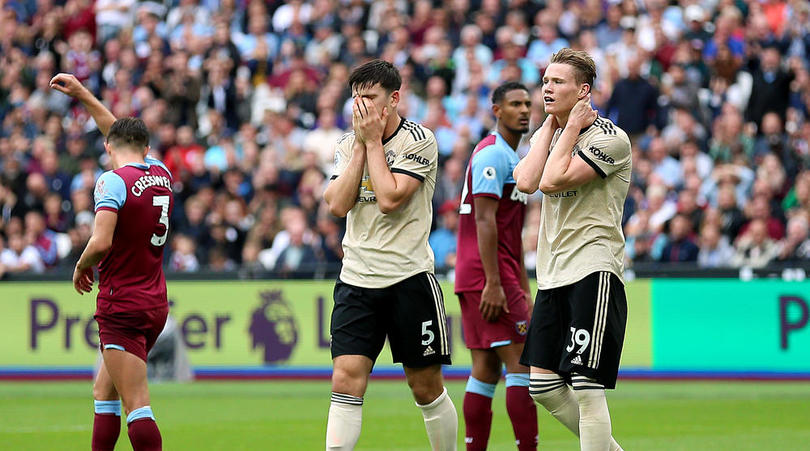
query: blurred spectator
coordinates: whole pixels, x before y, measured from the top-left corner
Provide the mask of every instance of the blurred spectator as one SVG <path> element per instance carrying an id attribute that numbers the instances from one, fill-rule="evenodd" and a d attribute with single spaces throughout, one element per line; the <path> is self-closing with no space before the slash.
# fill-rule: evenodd
<path id="1" fill-rule="evenodd" d="M 29 211 L 25 216 L 25 238 L 27 243 L 32 246 L 39 254 L 42 262 L 48 267 L 52 267 L 56 265 L 58 257 L 57 249 L 56 234 L 52 231 L 46 228 L 45 219 L 40 211 Z"/>
<path id="2" fill-rule="evenodd" d="M 795 264 L 804 261 L 810 260 L 810 239 L 808 239 L 808 234 L 809 228 L 807 214 L 797 214 L 788 221 L 786 236 L 779 244 L 779 252 L 776 259 L 781 262 Z"/>
<path id="3" fill-rule="evenodd" d="M 754 122 L 759 126 L 765 113 L 772 111 L 778 114 L 781 120 L 785 120 L 789 100 L 790 84 L 794 77 L 794 73 L 784 71 L 781 67 L 781 56 L 777 48 L 770 46 L 763 50 L 758 60 L 753 60 L 752 64 L 758 64 L 757 68 L 752 71 L 753 79 L 751 94 L 745 116 L 747 121 Z"/>
<path id="4" fill-rule="evenodd" d="M 667 242 L 663 249 L 660 260 L 662 262 L 697 262 L 699 249 L 691 237 L 692 229 L 692 222 L 689 217 L 683 214 L 677 214 L 670 222 L 669 227 L 670 229 Z"/>
<path id="5" fill-rule="evenodd" d="M 729 266 L 735 254 L 735 250 L 726 236 L 722 235 L 719 228 L 712 224 L 704 226 L 701 230 L 699 240 L 699 250 L 697 260 L 698 266 L 702 268 L 716 268 Z"/>
<path id="6" fill-rule="evenodd" d="M 621 128 L 630 136 L 645 132 L 649 126 L 656 125 L 657 117 L 657 110 L 658 90 L 641 76 L 641 56 L 636 54 L 627 61 L 628 75 L 617 82 L 613 90 L 605 109 L 606 114 Z"/>
<path id="7" fill-rule="evenodd" d="M 200 266 L 196 254 L 196 247 L 195 243 L 190 237 L 180 234 L 176 234 L 172 239 L 172 249 L 171 256 L 169 260 L 169 270 L 179 272 L 194 272 L 198 270 Z"/>
<path id="8" fill-rule="evenodd" d="M 457 242 L 456 235 L 458 231 L 458 202 L 454 200 L 446 200 L 437 211 L 439 218 L 439 227 L 430 234 L 429 240 L 429 244 L 433 251 L 434 255 L 435 266 L 438 271 L 444 271 L 455 266 L 456 246 Z"/>
<path id="9" fill-rule="evenodd" d="M 773 240 L 781 240 L 785 234 L 785 228 L 783 223 L 777 218 L 772 216 L 771 207 L 766 196 L 760 195 L 755 197 L 747 204 L 745 213 L 749 220 L 740 230 L 740 235 L 744 237 L 753 223 L 757 221 L 765 223 L 767 235 Z"/>
<path id="10" fill-rule="evenodd" d="M 304 239 L 308 232 L 304 221 L 292 221 L 286 229 L 289 236 L 289 242 L 277 259 L 273 269 L 283 276 L 292 277 L 311 277 L 315 274 L 316 267 L 319 262 L 316 251 L 310 243 L 306 243 Z"/>
<path id="11" fill-rule="evenodd" d="M 732 261 L 732 265 L 736 267 L 743 267 L 760 268 L 766 265 L 777 256 L 779 251 L 778 246 L 775 241 L 768 236 L 768 227 L 766 221 L 762 219 L 755 219 L 751 221 L 749 229 L 746 234 L 741 236 L 736 246 L 737 250 L 735 255 Z"/>
<path id="12" fill-rule="evenodd" d="M 45 269 L 45 265 L 37 249 L 31 245 L 26 243 L 26 240 L 21 233 L 10 234 L 8 240 L 8 247 L 4 249 L 0 253 L 0 263 L 4 268 L 6 272 L 12 273 L 25 272 L 42 273 Z"/>

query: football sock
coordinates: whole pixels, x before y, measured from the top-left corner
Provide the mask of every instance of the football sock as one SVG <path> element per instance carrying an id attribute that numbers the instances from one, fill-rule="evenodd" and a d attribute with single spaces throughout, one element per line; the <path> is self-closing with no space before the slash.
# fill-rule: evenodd
<path id="1" fill-rule="evenodd" d="M 605 394 L 604 386 L 593 379 L 573 373 L 572 378 L 573 390 L 579 404 L 580 420 L 579 418 L 580 444 L 582 451 L 609 451 L 611 447 L 611 422 Z"/>
<path id="2" fill-rule="evenodd" d="M 431 446 L 432 451 L 453 451 L 457 449 L 457 445 L 458 419 L 456 410 L 453 403 L 448 394 L 446 388 L 444 388 L 442 394 L 429 404 L 424 405 L 416 404 L 422 411 L 426 429 Z"/>
<path id="3" fill-rule="evenodd" d="M 328 417 L 326 443 L 326 451 L 349 450 L 353 450 L 360 436 L 362 421 L 362 410 L 363 398 L 339 393 L 332 392 L 331 401 Z"/>
<path id="4" fill-rule="evenodd" d="M 162 439 L 160 433 L 150 406 L 145 406 L 134 410 L 127 415 L 128 435 L 134 451 L 162 451 Z"/>
<path id="5" fill-rule="evenodd" d="M 517 449 L 521 451 L 528 450 L 536 450 L 538 441 L 538 425 L 536 408 L 529 394 L 529 374 L 521 373 L 510 373 L 506 375 L 506 406 L 512 425 L 516 440 Z"/>
<path id="6" fill-rule="evenodd" d="M 121 423 L 121 404 L 120 400 L 114 400 L 102 401 L 94 400 L 94 418 L 91 447 L 92 451 L 110 451 L 114 450 L 120 431 Z"/>
<path id="7" fill-rule="evenodd" d="M 545 408 L 559 421 L 576 435 L 579 436 L 579 425 L 580 409 L 579 404 L 573 390 L 564 381 L 559 375 L 553 374 L 531 373 L 530 394 L 534 400 Z M 612 437 L 610 439 L 610 451 L 622 451 L 622 449 Z"/>
<path id="8" fill-rule="evenodd" d="M 496 384 L 489 384 L 478 380 L 470 376 L 467 383 L 465 395 L 463 402 L 463 413 L 466 432 L 465 436 L 466 450 L 471 451 L 486 450 L 490 433 L 492 417 L 491 405 L 495 390 Z"/>

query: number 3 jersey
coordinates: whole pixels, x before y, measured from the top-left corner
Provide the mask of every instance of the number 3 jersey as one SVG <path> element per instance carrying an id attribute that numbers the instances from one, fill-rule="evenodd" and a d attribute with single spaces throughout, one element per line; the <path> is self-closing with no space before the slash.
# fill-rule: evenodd
<path id="1" fill-rule="evenodd" d="M 173 205 L 171 174 L 163 163 L 155 159 L 147 157 L 144 164 L 129 164 L 115 170 L 106 172 L 96 181 L 95 194 L 95 211 L 105 210 L 117 212 L 118 216 L 110 251 L 99 264 L 99 293 L 97 299 L 98 312 L 103 314 L 138 311 L 167 306 L 166 284 L 163 269 L 163 254 L 168 235 L 169 221 Z"/>
<path id="2" fill-rule="evenodd" d="M 502 285 L 519 286 L 521 278 L 522 233 L 528 196 L 517 189 L 512 173 L 520 159 L 514 149 L 496 132 L 483 139 L 474 149 L 467 167 L 460 208 L 455 280 L 455 292 L 481 291 L 485 287 L 486 277 L 479 252 L 475 216 L 474 198 L 484 196 L 498 200 L 496 218 L 498 266 Z"/>

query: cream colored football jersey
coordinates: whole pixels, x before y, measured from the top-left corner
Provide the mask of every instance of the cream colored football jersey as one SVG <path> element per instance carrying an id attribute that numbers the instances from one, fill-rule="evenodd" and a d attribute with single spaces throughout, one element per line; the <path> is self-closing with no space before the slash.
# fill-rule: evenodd
<path id="1" fill-rule="evenodd" d="M 625 241 L 621 225 L 624 203 L 630 184 L 632 167 L 630 142 L 626 133 L 607 119 L 599 117 L 592 125 L 582 131 L 572 151 L 572 157 L 579 156 L 597 172 L 597 178 L 579 187 L 543 196 L 537 251 L 537 271 L 538 289 L 548 289 L 569 285 L 596 271 L 608 271 L 617 275 L 622 281 Z M 563 130 L 558 128 L 551 142 L 551 153 Z"/>
<path id="2" fill-rule="evenodd" d="M 434 136 L 431 130 L 403 118 L 393 135 L 383 141 L 384 152 L 391 172 L 409 175 L 421 181 L 421 185 L 407 202 L 391 213 L 385 214 L 379 211 L 367 164 L 359 188 L 357 202 L 347 215 L 346 232 L 343 241 L 344 258 L 340 279 L 347 284 L 368 288 L 385 288 L 421 272 L 434 272 L 434 257 L 428 241 L 432 219 L 432 200 L 436 182 L 438 161 L 438 147 Z M 332 180 L 344 171 L 350 160 L 355 137 L 353 132 L 346 134 L 338 141 L 335 154 L 335 169 Z"/>

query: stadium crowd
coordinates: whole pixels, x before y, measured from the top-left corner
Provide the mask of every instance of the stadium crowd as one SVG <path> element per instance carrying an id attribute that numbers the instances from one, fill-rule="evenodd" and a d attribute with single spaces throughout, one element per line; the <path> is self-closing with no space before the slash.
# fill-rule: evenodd
<path id="1" fill-rule="evenodd" d="M 509 80 L 523 81 L 533 92 L 532 131 L 544 120 L 540 78 L 552 54 L 565 46 L 587 50 L 597 63 L 598 75 L 593 91 L 594 106 L 628 133 L 633 141 L 633 177 L 624 217 L 628 266 L 638 262 L 693 262 L 701 267 L 740 266 L 760 267 L 775 261 L 798 264 L 810 262 L 810 7 L 805 0 L 525 0 L 381 1 L 353 0 L 167 0 L 163 2 L 124 0 L 9 0 L 2 3 L 0 34 L 0 273 L 72 268 L 92 231 L 94 182 L 108 164 L 101 137 L 85 110 L 48 86 L 56 72 L 73 73 L 118 116 L 139 116 L 152 131 L 151 152 L 173 172 L 175 200 L 167 262 L 169 271 L 271 270 L 286 276 L 315 273 L 340 264 L 343 221 L 330 216 L 321 196 L 332 170 L 334 142 L 351 126 L 351 101 L 347 81 L 351 67 L 374 57 L 392 61 L 403 76 L 401 115 L 434 130 L 441 158 L 434 202 L 435 228 L 431 236 L 438 271 L 453 268 L 460 193 L 471 148 L 493 127 L 489 96 L 496 85 Z M 524 237 L 527 267 L 533 269 L 541 196 L 531 197 Z M 519 151 L 528 152 L 528 135 Z"/>

